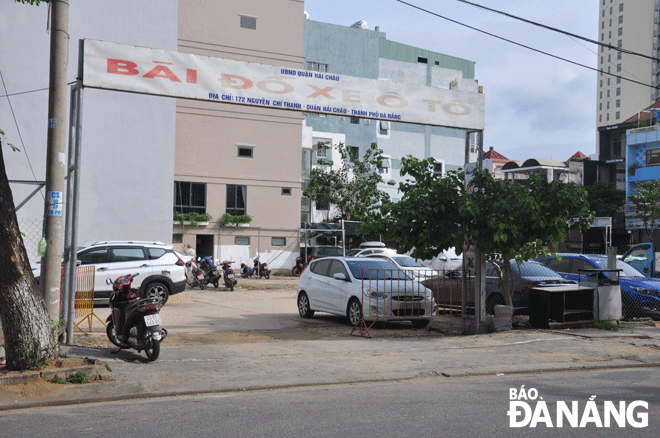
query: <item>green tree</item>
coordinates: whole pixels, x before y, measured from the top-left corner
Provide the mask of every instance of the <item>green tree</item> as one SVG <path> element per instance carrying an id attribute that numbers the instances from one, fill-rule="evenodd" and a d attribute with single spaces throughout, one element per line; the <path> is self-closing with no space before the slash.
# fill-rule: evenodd
<path id="1" fill-rule="evenodd" d="M 649 240 L 652 239 L 652 230 L 655 229 L 660 217 L 660 180 L 651 180 L 647 181 L 640 181 L 635 183 L 628 197 L 629 202 L 633 205 L 638 218 L 643 221 L 645 230 L 648 236 Z"/>
<path id="2" fill-rule="evenodd" d="M 338 209 L 338 214 L 329 220 L 335 221 L 342 220 L 363 221 L 369 212 L 382 203 L 389 201 L 389 195 L 378 188 L 378 184 L 385 182 L 376 169 L 382 165 L 383 159 L 382 150 L 377 147 L 376 143 L 372 143 L 360 160 L 354 153 L 355 149 L 342 143 L 338 147 L 338 151 L 341 157 L 341 162 L 337 167 L 332 160 L 323 158 L 318 159 L 318 164 L 324 166 L 312 169 L 310 185 L 303 191 L 303 195 L 318 203 L 328 203 Z M 319 147 L 329 148 L 326 144 L 320 144 Z"/>
<path id="3" fill-rule="evenodd" d="M 0 267 L 0 316 L 5 344 L 7 369 L 23 370 L 35 367 L 52 357 L 58 356 L 56 339 L 43 297 L 36 286 L 25 248 L 19 228 L 12 195 L 5 169 L 2 146 L 0 142 Z M 0 140 L 4 139 L 4 132 L 0 130 Z"/>
<path id="4" fill-rule="evenodd" d="M 486 171 L 475 171 L 466 190 L 463 182 L 464 172 L 448 172 L 446 179 L 432 175 L 432 158 L 421 161 L 410 157 L 403 161 L 402 174 L 414 178 L 398 185 L 403 197 L 400 202 L 383 206 L 378 215 L 373 215 L 370 222 L 362 228 L 363 232 L 378 233 L 396 241 L 404 252 L 411 250 L 414 257 L 429 258 L 452 246 L 460 253 L 466 235 L 488 259 L 507 261 L 513 258 L 519 263 L 532 258 L 546 256 L 549 252 L 548 245 L 556 245 L 564 241 L 570 227 L 588 227 L 593 217 L 586 201 L 586 190 L 558 181 L 548 182 L 543 176 L 534 176 L 524 185 L 507 180 L 496 180 Z M 502 277 L 505 285 L 505 302 L 510 305 L 513 291 L 513 275 L 510 263 L 502 263 Z"/>
<path id="5" fill-rule="evenodd" d="M 596 217 L 613 217 L 616 213 L 625 203 L 625 191 L 617 189 L 615 186 L 607 184 L 601 181 L 599 181 L 592 185 L 585 187 L 590 208 L 593 210 Z"/>

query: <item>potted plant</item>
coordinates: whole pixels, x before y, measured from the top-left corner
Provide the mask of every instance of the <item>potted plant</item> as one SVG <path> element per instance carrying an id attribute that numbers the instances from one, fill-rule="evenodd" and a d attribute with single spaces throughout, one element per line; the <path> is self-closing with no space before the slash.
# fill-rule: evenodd
<path id="1" fill-rule="evenodd" d="M 252 220 L 251 216 L 247 214 L 238 215 L 234 215 L 230 213 L 225 213 L 221 219 L 221 224 L 224 226 L 249 226 L 249 224 Z"/>
<path id="2" fill-rule="evenodd" d="M 190 225 L 195 226 L 208 225 L 212 217 L 210 214 L 206 213 L 189 212 L 185 213 L 174 211 L 173 216 L 174 222 L 184 225 Z"/>

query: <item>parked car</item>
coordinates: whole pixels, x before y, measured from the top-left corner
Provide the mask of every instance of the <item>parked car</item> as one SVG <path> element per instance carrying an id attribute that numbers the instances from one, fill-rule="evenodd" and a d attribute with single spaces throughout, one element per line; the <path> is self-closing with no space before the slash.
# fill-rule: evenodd
<path id="1" fill-rule="evenodd" d="M 396 265 L 400 269 L 404 271 L 418 281 L 423 281 L 430 277 L 438 276 L 438 272 L 422 264 L 421 262 L 410 256 L 399 254 L 374 254 L 365 256 L 371 258 L 381 258 L 389 261 Z"/>
<path id="2" fill-rule="evenodd" d="M 512 302 L 516 314 L 529 314 L 530 290 L 536 287 L 548 287 L 572 285 L 577 286 L 577 282 L 564 278 L 556 272 L 540 263 L 533 261 L 527 261 L 519 265 L 513 259 L 509 261 L 512 268 L 514 279 L 514 286 Z M 463 286 L 463 269 L 461 265 L 457 269 L 445 272 L 443 276 L 424 283 L 434 291 L 437 303 L 440 307 L 456 309 L 461 308 L 461 293 Z M 499 272 L 501 268 L 493 262 L 486 262 L 486 281 L 486 313 L 493 314 L 495 305 L 505 305 L 505 294 L 503 285 L 500 280 Z M 466 297 L 466 308 L 474 312 L 475 305 L 474 280 L 474 272 L 469 270 L 465 286 L 467 290 Z"/>
<path id="3" fill-rule="evenodd" d="M 359 245 L 359 248 L 353 249 L 346 252 L 346 257 L 360 257 L 369 255 L 374 254 L 396 254 L 396 250 L 386 247 L 385 243 L 381 242 L 364 242 Z"/>
<path id="4" fill-rule="evenodd" d="M 620 274 L 620 281 L 622 308 L 622 316 L 627 319 L 637 316 L 649 316 L 660 319 L 660 279 L 647 278 L 635 268 L 622 260 L 617 260 L 615 268 L 623 270 Z M 561 259 L 549 257 L 542 262 L 565 277 L 576 281 L 580 279 L 579 269 L 607 269 L 608 259 L 606 255 L 560 254 Z M 598 282 L 604 283 L 608 282 L 607 276 L 601 275 Z M 581 279 L 586 279 L 586 273 Z"/>
<path id="5" fill-rule="evenodd" d="M 409 277 L 392 262 L 377 258 L 363 258 L 329 257 L 312 261 L 302 274 L 298 286 L 297 303 L 300 315 L 304 318 L 311 318 L 317 310 L 338 315 L 345 315 L 353 327 L 359 323 L 363 315 L 365 320 L 373 320 L 406 319 L 411 321 L 414 327 L 425 327 L 437 310 L 431 291 Z"/>
<path id="6" fill-rule="evenodd" d="M 653 245 L 650 243 L 642 243 L 633 246 L 621 256 L 621 260 L 627 263 L 648 278 L 652 278 L 660 276 L 655 265 L 655 255 L 653 249 Z"/>
<path id="7" fill-rule="evenodd" d="M 171 245 L 167 245 L 161 242 L 133 241 L 106 241 L 87 244 L 77 252 L 78 265 L 95 265 L 94 300 L 104 302 L 108 300 L 112 291 L 112 284 L 106 284 L 107 279 L 113 281 L 118 277 L 129 274 L 138 274 L 133 283 L 133 287 L 138 288 L 143 296 L 157 298 L 161 304 L 165 304 L 170 295 L 182 292 L 185 288 L 186 283 L 184 262 L 173 250 Z M 40 265 L 35 265 L 32 270 L 37 279 L 40 275 Z"/>

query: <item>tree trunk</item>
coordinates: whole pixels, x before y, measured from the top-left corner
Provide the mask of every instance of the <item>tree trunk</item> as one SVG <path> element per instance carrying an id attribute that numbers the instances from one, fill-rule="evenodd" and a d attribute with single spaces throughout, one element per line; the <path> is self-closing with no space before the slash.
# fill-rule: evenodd
<path id="1" fill-rule="evenodd" d="M 5 346 L 7 370 L 23 370 L 37 367 L 50 358 L 58 357 L 58 346 L 52 325 L 47 312 L 44 299 L 36 286 L 27 255 L 19 229 L 12 195 L 5 169 L 2 147 L 0 147 L 0 314 Z"/>
<path id="2" fill-rule="evenodd" d="M 502 271 L 503 289 L 504 295 L 505 305 L 509 306 L 513 306 L 512 299 L 514 287 L 513 272 L 511 265 L 507 260 L 502 265 Z"/>

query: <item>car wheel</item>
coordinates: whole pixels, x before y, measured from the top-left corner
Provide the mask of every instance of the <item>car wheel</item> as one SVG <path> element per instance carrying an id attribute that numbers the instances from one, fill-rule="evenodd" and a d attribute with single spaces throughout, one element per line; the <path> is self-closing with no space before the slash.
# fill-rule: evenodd
<path id="1" fill-rule="evenodd" d="M 311 310 L 308 296 L 305 292 L 301 292 L 298 297 L 298 308 L 300 316 L 304 318 L 310 318 L 314 315 L 315 311 Z"/>
<path id="2" fill-rule="evenodd" d="M 498 293 L 494 293 L 489 296 L 486 302 L 486 313 L 490 315 L 494 315 L 494 307 L 497 305 L 505 305 L 504 298 L 502 295 Z"/>
<path id="3" fill-rule="evenodd" d="M 118 347 L 122 347 L 122 345 L 119 341 L 117 335 L 114 324 L 112 320 L 110 320 L 107 325 L 106 329 L 106 333 L 108 338 L 114 345 Z"/>
<path id="4" fill-rule="evenodd" d="M 428 326 L 430 322 L 429 320 L 412 320 L 411 322 L 413 327 L 416 328 L 424 328 Z"/>
<path id="5" fill-rule="evenodd" d="M 347 316 L 351 325 L 354 326 L 358 325 L 362 319 L 362 306 L 360 302 L 357 298 L 353 298 L 348 302 L 347 312 Z"/>
<path id="6" fill-rule="evenodd" d="M 160 282 L 154 282 L 147 285 L 145 296 L 148 298 L 153 298 L 157 300 L 160 305 L 164 305 L 167 301 L 169 296 L 169 292 L 167 286 Z"/>

